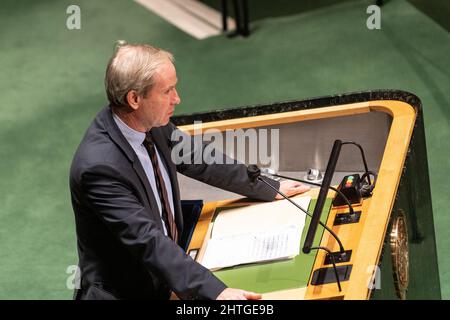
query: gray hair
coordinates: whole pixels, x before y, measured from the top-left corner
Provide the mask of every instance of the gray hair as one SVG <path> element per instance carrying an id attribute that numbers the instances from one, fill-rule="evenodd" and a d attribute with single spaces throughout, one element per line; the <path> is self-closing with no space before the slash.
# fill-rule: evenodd
<path id="1" fill-rule="evenodd" d="M 139 96 L 145 96 L 147 92 L 151 89 L 154 84 L 154 76 L 160 66 L 169 61 L 173 63 L 174 59 L 171 53 L 149 45 L 141 44 L 127 44 L 123 41 L 116 42 L 116 49 L 108 64 L 105 77 L 105 88 L 110 105 L 114 107 L 128 107 L 127 95 L 130 90 L 136 90 Z"/>

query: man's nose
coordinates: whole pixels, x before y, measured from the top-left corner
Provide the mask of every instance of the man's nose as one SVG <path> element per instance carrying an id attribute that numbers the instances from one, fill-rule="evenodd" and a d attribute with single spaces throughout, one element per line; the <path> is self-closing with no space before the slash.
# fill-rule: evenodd
<path id="1" fill-rule="evenodd" d="M 176 105 L 180 103 L 181 101 L 181 100 L 176 89 L 174 91 L 175 95 L 174 96 L 174 104 Z"/>

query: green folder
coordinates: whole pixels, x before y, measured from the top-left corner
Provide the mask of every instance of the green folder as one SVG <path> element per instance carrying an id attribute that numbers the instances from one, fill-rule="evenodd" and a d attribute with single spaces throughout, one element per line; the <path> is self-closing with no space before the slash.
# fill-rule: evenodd
<path id="1" fill-rule="evenodd" d="M 306 287 L 309 280 L 317 252 L 313 251 L 308 254 L 304 254 L 300 249 L 300 254 L 292 259 L 275 261 L 263 263 L 242 265 L 219 270 L 213 273 L 227 285 L 227 286 L 262 293 L 288 289 Z M 321 221 L 326 224 L 331 205 L 331 199 L 327 199 L 321 217 Z M 311 219 L 307 215 L 301 239 L 301 246 L 302 248 Z M 314 243 L 315 245 L 320 243 L 324 229 L 319 226 L 316 234 Z M 317 200 L 312 198 L 307 212 L 312 212 Z"/>

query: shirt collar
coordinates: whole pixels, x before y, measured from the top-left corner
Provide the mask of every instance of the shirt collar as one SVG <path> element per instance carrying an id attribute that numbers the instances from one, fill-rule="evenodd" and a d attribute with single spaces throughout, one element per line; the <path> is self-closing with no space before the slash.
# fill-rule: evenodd
<path id="1" fill-rule="evenodd" d="M 145 139 L 146 135 L 144 132 L 140 132 L 135 130 L 131 128 L 121 120 L 119 116 L 117 116 L 113 111 L 113 117 L 120 130 L 126 139 L 132 146 L 137 147 L 141 146 L 143 142 Z"/>

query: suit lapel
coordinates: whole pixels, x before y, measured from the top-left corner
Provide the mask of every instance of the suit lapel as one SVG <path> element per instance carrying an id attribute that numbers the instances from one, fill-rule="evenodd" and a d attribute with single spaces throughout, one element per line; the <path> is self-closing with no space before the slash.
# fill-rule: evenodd
<path id="1" fill-rule="evenodd" d="M 119 146 L 126 155 L 130 162 L 145 190 L 149 203 L 151 207 L 151 212 L 155 219 L 154 219 L 161 229 L 163 230 L 161 219 L 159 212 L 159 207 L 158 207 L 151 187 L 142 165 L 133 149 L 121 132 L 114 120 L 111 111 L 109 107 L 108 107 L 101 112 L 103 112 L 102 117 L 104 121 L 106 130 L 114 143 Z"/>

